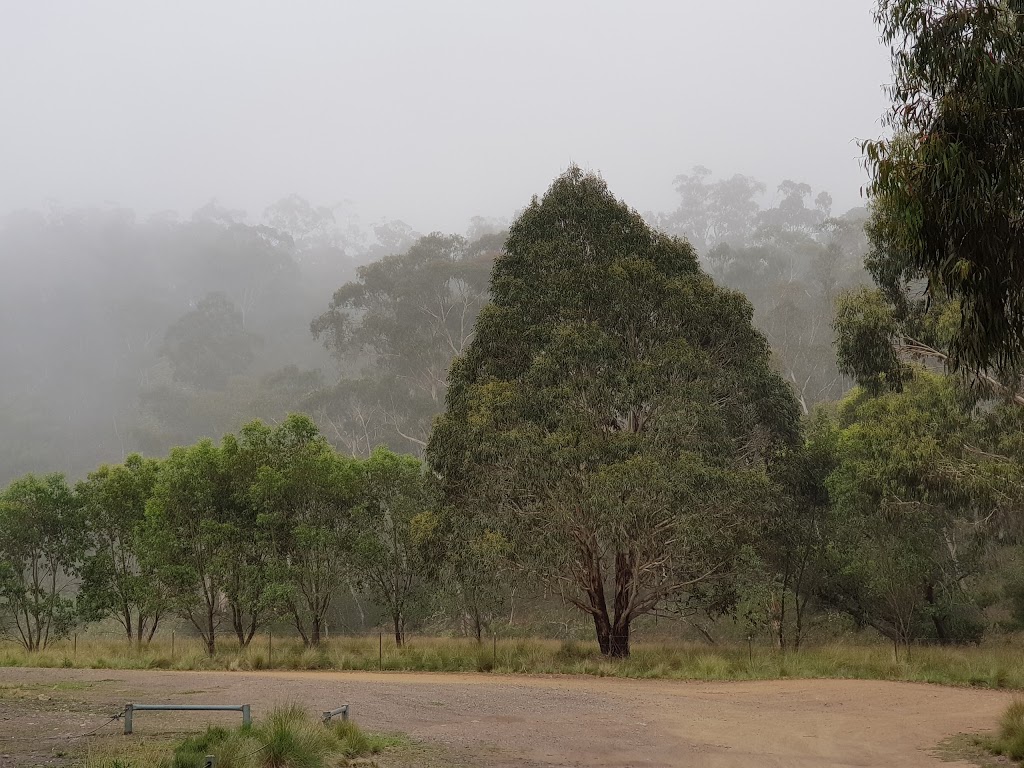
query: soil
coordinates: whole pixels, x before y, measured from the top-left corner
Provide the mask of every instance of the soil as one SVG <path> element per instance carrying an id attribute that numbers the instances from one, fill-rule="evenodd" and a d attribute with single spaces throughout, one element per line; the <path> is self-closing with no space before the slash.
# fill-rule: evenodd
<path id="1" fill-rule="evenodd" d="M 297 702 L 316 712 L 350 703 L 354 720 L 367 730 L 407 733 L 420 746 L 380 759 L 381 765 L 455 765 L 506 768 L 519 766 L 699 766 L 703 768 L 837 768 L 841 766 L 967 766 L 935 751 L 940 742 L 959 733 L 991 730 L 1013 694 L 994 691 L 891 682 L 840 680 L 796 680 L 714 683 L 551 676 L 503 676 L 476 674 L 289 672 L 183 672 L 0 668 L 0 766 L 80 766 L 85 745 L 124 744 L 125 739 L 157 739 L 200 729 L 208 723 L 240 723 L 238 713 L 136 713 L 134 737 L 122 736 L 120 721 L 102 724 L 127 703 L 250 703 L 256 721 L 276 704 Z M 99 726 L 96 736 L 79 736 Z"/>

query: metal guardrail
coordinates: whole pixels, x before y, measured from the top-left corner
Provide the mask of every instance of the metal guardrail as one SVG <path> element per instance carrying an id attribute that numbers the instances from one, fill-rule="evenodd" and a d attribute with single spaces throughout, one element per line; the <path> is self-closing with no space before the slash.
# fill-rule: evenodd
<path id="1" fill-rule="evenodd" d="M 322 712 L 322 720 L 325 724 L 329 723 L 332 719 L 340 714 L 343 721 L 347 721 L 349 718 L 349 705 L 346 704 L 336 709 Z"/>
<path id="2" fill-rule="evenodd" d="M 242 713 L 243 726 L 251 724 L 251 713 L 249 704 L 235 705 L 205 705 L 185 704 L 181 705 L 167 704 L 139 704 L 127 703 L 124 712 L 124 734 L 129 735 L 133 733 L 133 713 L 139 711 L 238 711 Z"/>

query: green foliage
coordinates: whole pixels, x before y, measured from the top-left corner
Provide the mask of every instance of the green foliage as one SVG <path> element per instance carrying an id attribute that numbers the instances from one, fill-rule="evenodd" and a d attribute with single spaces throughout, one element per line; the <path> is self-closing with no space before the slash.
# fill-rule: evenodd
<path id="1" fill-rule="evenodd" d="M 429 603 L 429 590 L 438 572 L 442 557 L 435 501 L 421 462 L 413 457 L 397 455 L 379 447 L 361 466 L 360 533 L 355 550 L 358 573 L 373 594 L 387 609 L 392 619 L 396 643 L 400 645 L 404 642 L 406 619 Z"/>
<path id="2" fill-rule="evenodd" d="M 352 576 L 351 563 L 357 531 L 354 515 L 360 484 L 358 462 L 338 455 L 307 416 L 293 415 L 273 430 L 255 422 L 243 431 L 242 451 L 256 455 L 249 460 L 255 468 L 250 485 L 245 491 L 258 512 L 257 523 L 265 538 L 274 589 L 307 645 L 317 645 L 325 628 L 326 616 L 340 584 Z"/>
<path id="3" fill-rule="evenodd" d="M 145 508 L 153 492 L 159 470 L 159 462 L 132 453 L 121 465 L 100 467 L 75 487 L 83 507 L 92 545 L 83 565 L 78 603 L 83 619 L 93 621 L 112 616 L 124 629 L 129 641 L 142 642 L 151 638 L 169 607 L 169 599 L 152 562 L 145 557 Z"/>
<path id="4" fill-rule="evenodd" d="M 818 438 L 834 445 L 836 467 L 826 479 L 832 503 L 829 556 L 834 578 L 825 589 L 830 602 L 903 643 L 922 637 L 934 637 L 944 642 L 977 638 L 977 612 L 965 587 L 979 569 L 987 540 L 1018 507 L 1022 480 L 1018 466 L 989 452 L 983 428 L 974 412 L 974 399 L 954 380 L 916 369 L 900 390 L 873 397 L 857 390 L 841 403 L 835 424 L 821 423 Z"/>
<path id="5" fill-rule="evenodd" d="M 88 542 L 84 517 L 79 500 L 61 474 L 42 476 L 29 475 L 14 481 L 0 494 L 0 631 L 5 639 L 16 642 L 31 651 L 43 650 L 50 642 L 68 634 L 77 618 L 72 587 Z"/>
<path id="6" fill-rule="evenodd" d="M 898 336 L 898 326 L 894 311 L 879 291 L 864 288 L 840 295 L 835 312 L 835 325 L 837 329 L 836 352 L 841 370 L 852 377 L 871 394 L 879 394 L 889 389 L 898 390 L 909 374 L 906 364 L 901 360 L 893 343 Z"/>
<path id="7" fill-rule="evenodd" d="M 735 550 L 775 495 L 765 466 L 778 451 L 796 443 L 800 427 L 791 391 L 769 367 L 767 344 L 750 325 L 751 307 L 740 295 L 717 288 L 700 270 L 694 252 L 685 242 L 651 231 L 640 217 L 614 198 L 601 180 L 574 168 L 556 180 L 542 201 L 535 199 L 514 225 L 492 275 L 492 302 L 480 313 L 473 342 L 452 367 L 447 413 L 436 425 L 428 447 L 429 461 L 442 478 L 446 500 L 470 519 L 492 508 L 496 529 L 512 541 L 516 559 L 592 617 L 605 654 L 627 655 L 630 622 L 656 606 L 684 600 L 696 583 L 728 571 Z M 615 592 L 606 600 L 605 583 Z"/>
<path id="8" fill-rule="evenodd" d="M 1024 127 L 1019 114 L 1024 92 L 1024 9 L 1014 0 L 882 0 L 875 13 L 885 42 L 892 47 L 893 82 L 889 89 L 893 104 L 887 121 L 895 136 L 863 145 L 873 181 L 869 187 L 876 223 L 872 235 L 883 272 L 905 281 L 926 280 L 925 292 L 934 299 L 953 298 L 959 302 L 960 317 L 950 343 L 951 363 L 971 370 L 1015 368 L 1024 344 L 1024 325 L 1020 322 L 1024 280 L 1019 252 L 1022 237 L 1020 203 L 1024 180 Z"/>
<path id="9" fill-rule="evenodd" d="M 221 450 L 210 441 L 204 440 L 191 447 L 174 449 L 163 463 L 159 477 L 147 506 L 146 548 L 162 580 L 171 591 L 178 611 L 187 617 L 206 642 L 209 654 L 215 652 L 217 631 L 223 618 L 220 599 L 227 589 L 234 554 L 245 556 L 244 552 L 232 553 L 229 548 L 232 542 L 230 477 L 225 473 Z"/>

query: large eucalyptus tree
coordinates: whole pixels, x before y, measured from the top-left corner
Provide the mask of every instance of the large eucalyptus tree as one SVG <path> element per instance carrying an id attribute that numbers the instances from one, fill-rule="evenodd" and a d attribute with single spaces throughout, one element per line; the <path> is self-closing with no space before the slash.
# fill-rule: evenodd
<path id="1" fill-rule="evenodd" d="M 540 201 L 536 197 L 512 227 L 504 251 L 496 260 L 491 282 L 491 301 L 480 313 L 473 340 L 451 368 L 446 414 L 436 423 L 426 454 L 441 478 L 446 501 L 467 516 L 467 528 L 500 530 L 511 543 L 515 560 L 592 618 L 602 653 L 617 657 L 629 655 L 631 623 L 642 614 L 691 599 L 713 580 L 728 574 L 744 541 L 777 499 L 771 472 L 774 459 L 799 443 L 799 417 L 793 393 L 770 366 L 767 342 L 751 325 L 751 306 L 740 294 L 720 288 L 700 269 L 694 250 L 684 241 L 651 230 L 639 215 L 614 197 L 600 178 L 574 167 L 558 178 Z"/>

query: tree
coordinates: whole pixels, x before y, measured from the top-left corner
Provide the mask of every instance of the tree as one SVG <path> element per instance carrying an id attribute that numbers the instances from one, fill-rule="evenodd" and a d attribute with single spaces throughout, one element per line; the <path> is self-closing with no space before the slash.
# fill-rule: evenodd
<path id="1" fill-rule="evenodd" d="M 480 313 L 473 341 L 451 369 L 447 413 L 437 422 L 426 454 L 442 482 L 446 503 L 465 510 L 494 507 L 519 561 L 592 618 L 602 653 L 616 657 L 628 655 L 631 622 L 658 607 L 687 600 L 704 581 L 727 574 L 750 530 L 774 502 L 777 491 L 768 471 L 777 455 L 798 446 L 799 420 L 792 392 L 770 368 L 766 341 L 751 327 L 751 306 L 740 294 L 718 288 L 700 268 L 690 245 L 649 229 L 640 216 L 612 196 L 603 181 L 574 167 L 556 180 L 542 200 L 535 199 L 512 227 L 504 253 L 496 260 L 491 284 L 492 302 Z"/>
<path id="2" fill-rule="evenodd" d="M 367 455 L 379 444 L 420 453 L 425 445 L 433 418 L 443 409 L 449 364 L 454 356 L 462 353 L 471 338 L 474 321 L 486 298 L 486 285 L 494 253 L 500 245 L 500 237 L 488 236 L 469 244 L 462 237 L 434 234 L 421 238 L 407 253 L 390 256 L 359 269 L 359 279 L 337 289 L 328 310 L 312 322 L 312 331 L 336 357 L 343 374 L 335 387 L 320 398 L 320 414 L 333 431 L 334 439 L 355 454 Z"/>
<path id="3" fill-rule="evenodd" d="M 168 608 L 168 597 L 145 548 L 145 510 L 158 476 L 159 462 L 133 453 L 120 465 L 103 465 L 75 487 L 83 507 L 91 543 L 90 553 L 84 561 L 82 586 L 77 600 L 85 617 L 94 620 L 112 617 L 122 626 L 129 642 L 141 643 L 151 640 Z"/>
<path id="4" fill-rule="evenodd" d="M 976 411 L 977 399 L 954 379 L 911 368 L 900 390 L 875 395 L 856 389 L 840 405 L 834 429 L 835 465 L 826 482 L 831 503 L 829 562 L 832 575 L 824 591 L 828 600 L 902 644 L 924 636 L 947 642 L 976 637 L 979 627 L 969 585 L 979 566 L 987 540 L 996 538 L 1006 518 L 1017 516 L 1023 487 L 1019 461 L 1000 453 L 1005 447 L 992 439 L 994 410 L 984 415 Z"/>
<path id="5" fill-rule="evenodd" d="M 163 354 L 169 359 L 176 379 L 195 386 L 211 388 L 222 388 L 230 377 L 244 371 L 254 357 L 252 336 L 245 330 L 242 314 L 224 294 L 215 293 L 206 296 L 189 312 L 168 328 L 164 341 Z"/>
<path id="6" fill-rule="evenodd" d="M 875 229 L 875 242 L 890 270 L 908 279 L 926 281 L 925 292 L 930 299 L 956 299 L 960 317 L 950 341 L 950 364 L 972 370 L 1015 368 L 1024 347 L 1024 261 L 1019 257 L 1024 243 L 1024 222 L 1020 216 L 1024 178 L 1024 6 L 1018 0 L 881 0 L 875 13 L 884 39 L 892 48 L 893 83 L 888 89 L 893 103 L 887 119 L 893 137 L 863 144 L 872 179 L 868 188 L 875 214 L 885 225 Z"/>
<path id="7" fill-rule="evenodd" d="M 244 425 L 238 436 L 225 435 L 220 446 L 221 470 L 229 490 L 222 512 L 224 543 L 224 591 L 231 617 L 231 623 L 241 647 L 246 647 L 280 604 L 283 589 L 273 566 L 274 561 L 270 537 L 260 522 L 262 507 L 258 498 L 254 498 L 253 487 L 266 467 L 272 465 L 278 458 L 271 430 L 257 420 Z"/>
<path id="8" fill-rule="evenodd" d="M 437 571 L 438 519 L 432 494 L 421 462 L 414 457 L 398 455 L 379 447 L 362 465 L 361 511 L 364 517 L 356 549 L 358 573 L 373 594 L 386 608 L 392 620 L 396 645 L 404 646 L 406 623 L 411 612 L 424 605 L 428 596 L 427 588 Z"/>
<path id="9" fill-rule="evenodd" d="M 339 587 L 352 577 L 352 563 L 355 535 L 354 509 L 357 502 L 360 478 L 356 460 L 338 455 L 307 416 L 293 415 L 271 431 L 259 424 L 247 428 L 246 444 L 265 446 L 266 461 L 257 471 L 250 493 L 259 511 L 258 524 L 267 537 L 274 587 L 306 646 L 318 646 L 327 628 L 327 617 Z"/>
<path id="10" fill-rule="evenodd" d="M 0 630 L 5 638 L 15 641 L 30 651 L 42 650 L 53 640 L 63 637 L 74 626 L 76 615 L 73 591 L 87 542 L 84 521 L 79 500 L 61 474 L 42 476 L 28 475 L 12 482 L 0 495 Z"/>
<path id="11" fill-rule="evenodd" d="M 464 620 L 464 629 L 480 643 L 484 633 L 514 594 L 514 570 L 510 558 L 512 554 L 509 541 L 496 530 L 500 524 L 483 515 L 448 507 L 440 513 L 441 545 L 445 553 L 444 566 L 446 582 L 454 591 L 455 603 Z"/>
<path id="12" fill-rule="evenodd" d="M 679 208 L 670 214 L 660 216 L 657 223 L 660 228 L 686 238 L 701 253 L 719 244 L 726 243 L 736 246 L 748 243 L 755 229 L 760 208 L 755 198 L 765 191 L 764 184 L 750 177 L 737 174 L 730 178 L 708 183 L 711 171 L 703 166 L 695 166 L 690 174 L 680 174 L 674 180 L 675 187 L 681 198 Z"/>
<path id="13" fill-rule="evenodd" d="M 233 543 L 227 512 L 230 504 L 230 484 L 223 471 L 220 449 L 207 439 L 192 446 L 175 448 L 164 461 L 147 508 L 146 547 L 152 552 L 159 576 L 172 591 L 176 610 L 194 626 L 202 638 L 211 657 L 216 653 L 216 638 L 224 613 L 223 597 L 228 587 L 230 547 Z"/>

